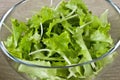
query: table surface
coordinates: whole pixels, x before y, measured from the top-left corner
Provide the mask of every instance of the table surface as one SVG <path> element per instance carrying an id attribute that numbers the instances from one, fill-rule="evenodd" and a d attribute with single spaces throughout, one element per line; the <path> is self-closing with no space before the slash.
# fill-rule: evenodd
<path id="1" fill-rule="evenodd" d="M 20 76 L 18 74 L 15 70 L 11 68 L 5 59 L 3 55 L 1 49 L 0 52 L 0 80 L 26 80 L 24 79 Z M 120 57 L 119 59 L 120 55 L 118 55 L 118 57 L 113 64 L 110 65 L 109 68 L 105 69 L 104 71 L 104 75 L 100 75 L 98 79 L 96 80 L 120 80 Z M 21 0 L 0 0 L 0 19 L 4 13 L 13 5 L 17 2 Z M 120 6 L 120 0 L 113 0 L 116 4 Z"/>

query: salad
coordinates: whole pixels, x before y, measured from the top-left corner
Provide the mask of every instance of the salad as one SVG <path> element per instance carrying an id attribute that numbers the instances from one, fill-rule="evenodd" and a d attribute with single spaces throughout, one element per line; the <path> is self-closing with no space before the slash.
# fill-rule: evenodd
<path id="1" fill-rule="evenodd" d="M 99 17 L 95 15 L 90 11 L 86 5 L 83 0 L 68 0 L 70 1 L 61 0 L 56 7 L 43 6 L 41 9 L 25 22 L 18 20 L 14 18 L 11 19 L 12 29 L 8 29 L 11 33 L 11 34 L 4 43 L 8 50 L 13 56 L 25 61 L 29 63 L 36 64 L 44 66 L 51 66 L 49 67 L 58 66 L 64 66 L 81 63 L 95 59 L 106 53 L 113 45 L 113 41 L 110 34 L 109 35 L 110 27 L 110 22 L 109 24 L 107 17 L 108 13 L 108 9 L 99 16 Z M 91 78 L 97 74 L 105 65 L 112 61 L 112 55 L 107 57 L 100 61 L 94 63 L 88 64 L 82 66 L 78 66 L 69 68 L 59 68 L 51 69 L 41 68 L 31 67 L 21 64 L 19 65 L 18 70 L 19 72 L 23 72 L 30 76 L 34 79 L 41 80 L 91 80 Z"/>

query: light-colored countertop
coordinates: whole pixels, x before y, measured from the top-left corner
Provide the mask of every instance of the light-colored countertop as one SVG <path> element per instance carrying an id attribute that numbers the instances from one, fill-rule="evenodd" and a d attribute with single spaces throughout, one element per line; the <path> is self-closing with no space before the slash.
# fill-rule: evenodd
<path id="1" fill-rule="evenodd" d="M 0 52 L 0 80 L 26 80 L 24 79 L 20 76 L 19 76 L 15 70 L 11 68 L 5 59 L 3 55 L 1 49 Z M 100 80 L 120 80 L 120 54 L 113 64 L 109 66 L 110 67 L 105 70 L 104 71 L 104 75 L 102 75 L 97 79 Z M 0 0 L 0 19 L 4 13 L 13 5 L 17 2 L 21 0 Z M 115 3 L 120 6 L 120 0 L 114 0 Z M 120 50 L 119 51 L 120 53 Z"/>

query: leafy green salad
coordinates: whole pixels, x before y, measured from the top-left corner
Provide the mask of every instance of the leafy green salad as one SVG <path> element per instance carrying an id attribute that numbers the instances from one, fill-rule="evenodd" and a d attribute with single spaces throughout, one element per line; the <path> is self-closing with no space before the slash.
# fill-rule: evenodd
<path id="1" fill-rule="evenodd" d="M 6 41 L 4 41 L 5 44 L 9 52 L 14 56 L 29 63 L 36 64 L 44 66 L 65 66 L 69 65 L 76 64 L 92 60 L 99 57 L 107 52 L 113 45 L 113 41 L 110 34 L 109 35 L 110 28 L 110 24 L 107 19 L 108 11 L 107 9 L 104 13 L 99 16 L 99 17 L 95 15 L 90 11 L 88 9 L 86 5 L 83 1 L 84 0 L 68 0 L 70 1 L 61 0 L 61 1 L 56 7 L 52 7 L 44 6 L 35 14 L 25 22 L 12 18 L 11 20 L 12 28 L 8 30 L 11 32 L 11 36 L 8 37 Z M 30 76 L 34 79 L 43 80 L 91 80 L 91 77 L 97 74 L 108 62 L 112 61 L 112 55 L 107 57 L 100 61 L 93 63 L 81 66 L 74 67 L 68 68 L 61 68 L 49 69 L 43 68 L 29 67 L 25 65 L 21 64 L 19 66 L 17 71 L 24 72 Z"/>

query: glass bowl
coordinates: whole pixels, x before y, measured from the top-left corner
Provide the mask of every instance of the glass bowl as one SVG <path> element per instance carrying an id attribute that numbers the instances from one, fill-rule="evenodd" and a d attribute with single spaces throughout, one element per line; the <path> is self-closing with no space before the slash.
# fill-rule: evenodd
<path id="1" fill-rule="evenodd" d="M 13 56 L 7 49 L 3 41 L 6 41 L 7 37 L 12 34 L 11 33 L 10 30 L 12 25 L 11 22 L 11 18 L 14 18 L 20 21 L 28 22 L 26 21 L 44 6 L 55 7 L 59 6 L 58 5 L 58 3 L 62 0 L 23 0 L 15 5 L 9 9 L 7 13 L 2 17 L 0 24 L 0 46 L 3 52 L 6 56 L 5 56 L 8 61 L 12 67 L 26 79 L 29 80 L 92 80 L 97 77 L 98 73 L 102 72 L 102 70 L 105 66 L 106 68 L 108 63 L 109 64 L 113 62 L 114 55 L 117 55 L 116 50 L 119 46 L 120 42 L 119 40 L 120 28 L 119 30 L 120 18 L 119 13 L 116 11 L 114 7 L 110 5 L 107 1 L 103 0 L 94 0 L 88 1 L 90 0 L 84 0 L 84 1 L 88 8 L 90 12 L 88 13 L 91 13 L 95 15 L 100 17 L 101 14 L 107 10 L 108 10 L 108 20 L 111 26 L 110 32 L 109 32 L 113 40 L 114 45 L 111 47 L 110 45 L 110 49 L 105 53 L 96 58 L 91 59 L 93 60 L 89 60 L 76 64 L 74 64 L 62 66 L 58 64 L 57 66 L 52 66 L 52 67 L 47 63 L 48 64 L 43 63 L 45 62 L 39 63 L 39 61 L 36 63 L 35 64 L 28 61 L 22 60 L 18 58 Z M 104 67 L 98 68 L 98 70 L 90 68 L 93 63 L 95 67 L 97 63 L 103 62 L 104 61 L 109 61 L 102 64 L 104 64 L 105 65 L 101 65 Z M 28 43 L 27 41 L 26 44 Z M 100 64 L 98 65 L 101 66 Z M 81 57 L 80 55 L 79 57 Z M 81 73 L 82 72 L 84 73 Z M 78 77 L 80 78 L 77 78 Z"/>

